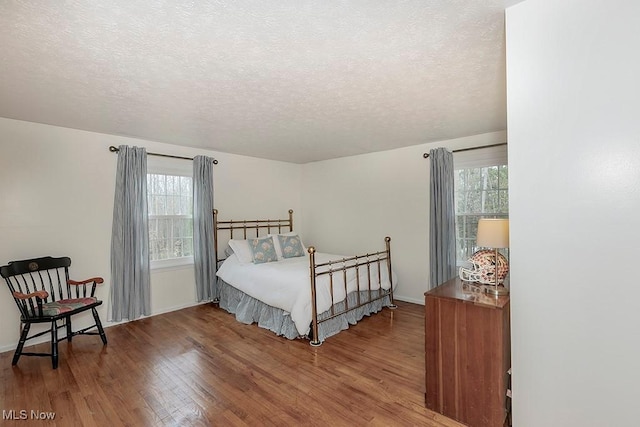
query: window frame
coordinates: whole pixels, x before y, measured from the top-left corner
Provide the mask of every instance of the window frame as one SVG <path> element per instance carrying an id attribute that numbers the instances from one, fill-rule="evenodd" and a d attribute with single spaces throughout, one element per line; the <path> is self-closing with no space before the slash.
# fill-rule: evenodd
<path id="1" fill-rule="evenodd" d="M 159 157 L 148 157 L 147 168 L 147 175 L 156 174 L 162 175 L 187 177 L 191 179 L 191 184 L 193 187 L 193 171 L 191 162 L 186 162 L 181 159 L 171 159 Z M 150 260 L 150 270 L 170 270 L 193 267 L 194 261 L 194 257 L 192 255 L 182 257 L 157 260 Z M 193 219 L 193 210 L 191 216 L 185 215 L 172 215 L 166 216 L 171 218 L 182 217 Z M 149 207 L 147 216 L 150 221 L 151 216 Z M 161 217 L 166 215 L 154 215 L 154 217 Z M 151 246 L 151 238 L 149 238 L 149 246 Z M 191 199 L 192 204 L 193 206 L 193 199 Z M 193 254 L 193 246 L 191 251 Z"/>
<path id="2" fill-rule="evenodd" d="M 454 175 L 457 182 L 459 170 L 479 168 L 485 168 L 499 166 L 506 166 L 507 170 L 507 184 L 505 188 L 501 187 L 498 183 L 498 188 L 493 188 L 489 191 L 497 191 L 499 196 L 500 191 L 506 191 L 508 198 L 508 168 L 507 145 L 457 153 L 454 157 Z M 486 218 L 509 218 L 507 197 L 507 213 L 495 212 L 470 212 L 458 213 L 458 206 L 457 202 L 458 190 L 456 187 L 455 201 L 454 205 L 456 222 L 456 263 L 457 267 L 466 265 L 468 259 L 457 258 L 460 251 L 458 233 L 458 218 L 463 217 L 467 218 L 471 217 Z M 463 240 L 470 240 L 465 231 L 465 236 Z M 475 250 L 479 249 L 474 244 Z M 465 221 L 465 226 L 468 222 L 469 221 Z"/>

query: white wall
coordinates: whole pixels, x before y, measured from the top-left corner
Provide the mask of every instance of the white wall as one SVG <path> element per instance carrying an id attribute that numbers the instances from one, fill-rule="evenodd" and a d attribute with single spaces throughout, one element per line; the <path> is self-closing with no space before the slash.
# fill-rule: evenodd
<path id="1" fill-rule="evenodd" d="M 515 426 L 638 426 L 637 400 L 640 389 L 640 332 L 640 287 L 637 282 L 640 198 L 640 55 L 640 32 L 637 22 L 640 11 L 638 0 L 601 1 L 597 0 L 528 0 L 507 9 L 507 50 L 510 198 L 513 401 L 513 418 Z"/>
<path id="2" fill-rule="evenodd" d="M 252 216 L 286 218 L 289 207 L 296 211 L 296 218 L 300 217 L 301 169 L 299 165 L 181 147 L 147 141 L 0 118 L 0 263 L 39 256 L 70 256 L 72 260 L 71 275 L 76 280 L 98 275 L 105 278 L 105 285 L 99 289 L 98 296 L 105 301 L 100 311 L 101 317 L 106 322 L 110 277 L 110 245 L 115 175 L 117 156 L 107 150 L 110 145 L 134 145 L 146 147 L 148 151 L 192 157 L 199 154 L 210 155 L 220 160 L 214 171 L 215 189 L 215 204 L 223 218 Z M 154 271 L 151 278 L 151 307 L 154 314 L 196 304 L 193 267 L 181 269 Z M 14 350 L 19 334 L 19 314 L 6 285 L 0 287 L 0 351 Z M 89 323 L 88 315 L 77 324 Z"/>
<path id="3" fill-rule="evenodd" d="M 429 280 L 428 258 L 429 240 L 429 161 L 422 156 L 432 148 L 443 147 L 454 149 L 506 142 L 506 132 L 495 132 L 480 135 L 387 151 L 306 164 L 303 170 L 303 190 L 302 201 L 304 213 L 303 236 L 306 245 L 313 245 L 321 252 L 352 254 L 384 249 L 384 236 L 390 236 L 394 271 L 398 274 L 398 289 L 395 295 L 398 299 L 423 304 Z"/>

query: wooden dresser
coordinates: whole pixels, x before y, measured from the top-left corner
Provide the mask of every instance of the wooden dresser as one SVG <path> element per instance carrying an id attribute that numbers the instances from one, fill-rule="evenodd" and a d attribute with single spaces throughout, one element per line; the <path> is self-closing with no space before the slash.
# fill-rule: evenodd
<path id="1" fill-rule="evenodd" d="M 455 278 L 425 293 L 425 333 L 426 387 L 425 400 L 428 408 L 472 427 L 489 427 L 505 425 L 508 381 L 508 371 L 510 367 L 510 311 L 509 296 L 496 297 L 473 291 L 472 287 Z"/>

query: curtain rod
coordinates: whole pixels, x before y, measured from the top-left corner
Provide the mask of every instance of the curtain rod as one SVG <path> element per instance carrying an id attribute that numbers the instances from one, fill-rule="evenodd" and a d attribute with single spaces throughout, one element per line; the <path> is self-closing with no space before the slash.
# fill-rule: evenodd
<path id="1" fill-rule="evenodd" d="M 189 160 L 193 160 L 193 158 L 180 156 L 170 155 L 157 153 L 147 152 L 148 155 L 150 155 L 162 157 L 180 159 Z M 110 146 L 109 149 L 110 152 L 118 152 L 119 150 L 118 148 L 114 146 Z M 214 159 L 213 162 L 214 164 L 218 164 L 218 160 Z"/>
<path id="2" fill-rule="evenodd" d="M 461 152 L 475 150 L 479 149 L 495 147 L 500 146 L 507 145 L 506 141 L 505 143 L 499 143 L 490 145 L 474 147 L 459 149 L 451 151 L 454 153 L 459 152 Z M 429 157 L 429 153 L 424 153 L 423 156 L 425 159 Z"/>

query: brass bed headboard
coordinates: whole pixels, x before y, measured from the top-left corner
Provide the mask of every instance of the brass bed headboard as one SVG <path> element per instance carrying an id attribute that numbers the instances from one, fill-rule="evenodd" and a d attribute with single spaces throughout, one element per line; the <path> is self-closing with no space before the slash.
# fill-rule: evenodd
<path id="1" fill-rule="evenodd" d="M 293 231 L 293 210 L 289 209 L 287 219 L 245 220 L 228 220 L 222 221 L 218 220 L 218 210 L 214 208 L 213 212 L 214 234 L 214 245 L 216 252 L 216 263 L 223 261 L 226 257 L 220 257 L 219 245 L 218 238 L 219 230 L 228 230 L 230 239 L 234 239 L 234 231 L 242 230 L 242 239 L 252 238 L 260 236 L 260 230 L 266 230 L 266 234 L 270 234 L 272 231 L 279 233 Z M 247 230 L 255 230 L 255 235 L 249 237 Z"/>

